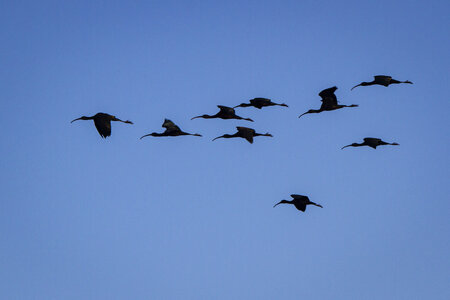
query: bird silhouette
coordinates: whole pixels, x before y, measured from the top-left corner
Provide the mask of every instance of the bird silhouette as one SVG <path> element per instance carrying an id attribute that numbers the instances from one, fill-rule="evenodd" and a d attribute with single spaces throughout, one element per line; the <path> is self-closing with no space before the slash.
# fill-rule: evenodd
<path id="1" fill-rule="evenodd" d="M 71 123 L 78 120 L 94 120 L 94 123 L 97 129 L 97 130 L 102 138 L 105 138 L 111 135 L 111 121 L 117 121 L 129 124 L 133 124 L 130 120 L 124 121 L 119 119 L 114 116 L 104 113 L 97 113 L 96 115 L 89 117 L 85 116 L 72 120 Z"/>
<path id="2" fill-rule="evenodd" d="M 387 87 L 391 84 L 397 84 L 404 83 L 413 84 L 412 82 L 407 80 L 405 81 L 399 81 L 394 79 L 390 76 L 384 75 L 376 75 L 378 76 L 374 76 L 374 80 L 370 82 L 362 82 L 351 89 L 352 90 L 357 87 L 360 86 L 380 85 Z"/>
<path id="3" fill-rule="evenodd" d="M 357 143 L 353 143 L 349 145 L 343 147 L 340 149 L 343 149 L 347 147 L 353 147 L 368 146 L 374 149 L 376 149 L 377 146 L 386 145 L 400 145 L 397 143 L 389 143 L 385 142 L 378 138 L 372 138 L 368 137 L 370 138 L 363 138 L 364 142 L 359 144 Z"/>
<path id="4" fill-rule="evenodd" d="M 148 136 L 160 137 L 167 136 L 180 136 L 184 135 L 201 136 L 200 134 L 193 134 L 184 132 L 174 123 L 170 120 L 166 118 L 161 126 L 167 129 L 162 133 L 158 133 L 154 132 L 150 134 L 145 135 L 140 138 L 141 139 Z"/>
<path id="5" fill-rule="evenodd" d="M 337 89 L 337 87 L 335 86 L 324 90 L 319 93 L 319 95 L 322 99 L 322 103 L 321 108 L 317 110 L 311 109 L 304 113 L 299 116 L 299 118 L 304 115 L 306 114 L 315 113 L 319 113 L 325 111 L 330 111 L 343 108 L 346 107 L 357 107 L 359 106 L 355 104 L 349 105 L 339 105 L 337 99 L 336 95 L 334 93 Z"/>
<path id="6" fill-rule="evenodd" d="M 243 118 L 239 116 L 236 115 L 235 112 L 234 108 L 220 105 L 216 106 L 220 109 L 220 111 L 214 115 L 206 115 L 206 114 L 199 116 L 193 117 L 191 120 L 198 118 L 203 118 L 208 119 L 212 118 L 231 119 L 245 120 L 253 122 L 253 120 L 249 118 Z"/>
<path id="7" fill-rule="evenodd" d="M 234 107 L 234 108 L 241 107 L 248 107 L 252 106 L 256 108 L 261 109 L 262 107 L 275 106 L 281 106 L 288 107 L 288 105 L 284 104 L 285 103 L 280 104 L 272 102 L 271 99 L 263 98 L 257 97 L 259 98 L 255 98 L 248 101 L 251 103 L 241 103 L 241 104 Z"/>
<path id="8" fill-rule="evenodd" d="M 300 195 L 296 194 L 292 194 L 291 197 L 294 199 L 292 200 L 282 200 L 278 203 L 273 206 L 275 207 L 280 204 L 292 204 L 299 210 L 303 212 L 305 212 L 307 204 L 308 205 L 314 205 L 323 208 L 320 204 L 317 204 L 313 202 L 311 202 L 307 196 Z"/>
<path id="9" fill-rule="evenodd" d="M 240 126 L 236 127 L 238 131 L 234 134 L 233 135 L 227 134 L 214 138 L 213 141 L 219 138 L 234 138 L 238 137 L 246 139 L 249 143 L 253 144 L 253 137 L 258 136 L 265 136 L 272 137 L 272 135 L 268 133 L 263 134 L 257 133 L 256 133 L 254 129 L 245 127 L 238 127 Z"/>

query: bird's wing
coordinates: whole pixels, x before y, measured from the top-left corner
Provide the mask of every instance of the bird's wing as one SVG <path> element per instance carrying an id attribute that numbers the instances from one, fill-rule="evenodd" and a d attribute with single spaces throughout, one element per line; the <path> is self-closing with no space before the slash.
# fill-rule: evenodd
<path id="1" fill-rule="evenodd" d="M 175 123 L 174 124 L 171 120 L 165 119 L 162 125 L 162 127 L 167 128 L 171 127 L 176 126 Z"/>
<path id="2" fill-rule="evenodd" d="M 291 197 L 294 199 L 309 199 L 307 196 L 295 194 L 291 194 Z"/>
<path id="3" fill-rule="evenodd" d="M 381 75 L 376 75 L 378 76 L 374 76 L 375 81 L 382 85 L 387 87 L 390 83 L 392 79 L 392 77 L 391 76 Z"/>
<path id="4" fill-rule="evenodd" d="M 256 97 L 258 98 L 251 99 L 250 102 L 251 104 L 258 105 L 258 104 L 263 105 L 271 102 L 271 100 L 266 98 Z"/>
<path id="5" fill-rule="evenodd" d="M 219 111 L 229 113 L 233 113 L 236 111 L 233 108 L 225 106 L 219 105 L 216 106 L 221 110 Z"/>
<path id="6" fill-rule="evenodd" d="M 322 101 L 322 103 L 320 109 L 323 110 L 324 110 L 335 107 L 337 104 L 338 103 L 333 100 L 333 99 L 328 98 L 320 101 Z"/>
<path id="7" fill-rule="evenodd" d="M 253 143 L 253 139 L 255 131 L 255 130 L 251 128 L 236 126 L 238 127 L 236 127 L 240 135 L 244 138 L 250 143 Z"/>
<path id="8" fill-rule="evenodd" d="M 111 135 L 111 123 L 109 119 L 102 117 L 98 118 L 94 118 L 94 123 L 100 135 L 104 138 L 105 138 Z"/>
<path id="9" fill-rule="evenodd" d="M 322 99 L 321 101 L 324 103 L 326 103 L 332 105 L 337 105 L 337 98 L 335 94 L 334 93 L 337 89 L 337 87 L 331 87 L 320 92 L 319 95 Z"/>
<path id="10" fill-rule="evenodd" d="M 177 132 L 181 132 L 181 130 L 178 126 L 174 124 L 175 125 L 168 127 L 170 126 L 166 127 L 166 129 L 164 133 L 168 134 L 172 134 Z"/>
<path id="11" fill-rule="evenodd" d="M 374 78 L 376 81 L 381 80 L 381 81 L 393 79 L 392 78 L 391 76 L 383 75 L 377 75 L 375 76 L 374 77 Z"/>
<path id="12" fill-rule="evenodd" d="M 362 139 L 365 141 L 363 142 L 369 143 L 376 142 L 374 143 L 381 141 L 381 139 L 377 138 L 371 138 L 370 137 Z"/>
<path id="13" fill-rule="evenodd" d="M 301 204 L 296 203 L 296 204 L 293 205 L 299 210 L 303 212 L 305 212 L 306 208 L 306 204 L 301 203 Z"/>

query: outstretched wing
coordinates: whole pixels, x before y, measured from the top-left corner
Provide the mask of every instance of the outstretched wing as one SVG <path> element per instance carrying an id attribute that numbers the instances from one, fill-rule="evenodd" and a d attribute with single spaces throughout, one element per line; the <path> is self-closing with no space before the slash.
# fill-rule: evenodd
<path id="1" fill-rule="evenodd" d="M 220 111 L 225 113 L 234 114 L 235 112 L 234 108 L 220 105 L 217 105 L 217 106 L 220 110 Z"/>
<path id="2" fill-rule="evenodd" d="M 105 138 L 111 135 L 111 124 L 110 120 L 104 117 L 100 117 L 98 118 L 94 118 L 94 123 L 97 130 L 101 136 L 101 137 Z"/>
<path id="3" fill-rule="evenodd" d="M 175 123 L 174 123 L 170 120 L 169 119 L 165 119 L 162 125 L 162 127 L 166 128 L 166 129 L 171 127 L 176 126 Z"/>
<path id="4" fill-rule="evenodd" d="M 381 139 L 377 138 L 371 138 L 370 137 L 362 139 L 365 141 L 363 142 L 370 143 L 376 143 L 381 141 Z"/>
<path id="5" fill-rule="evenodd" d="M 337 87 L 335 86 L 324 90 L 319 93 L 319 95 L 322 99 L 322 103 L 328 106 L 329 105 L 333 106 L 338 104 L 337 99 L 337 98 L 335 94 L 334 93 L 337 89 Z"/>
<path id="6" fill-rule="evenodd" d="M 303 212 L 305 212 L 306 208 L 306 204 L 301 203 L 301 204 L 296 203 L 296 204 L 293 205 L 299 210 Z"/>
<path id="7" fill-rule="evenodd" d="M 271 100 L 266 98 L 258 97 L 257 98 L 251 99 L 250 102 L 251 104 L 256 105 L 265 105 L 270 104 Z"/>
<path id="8" fill-rule="evenodd" d="M 251 128 L 243 127 L 237 126 L 239 127 L 236 127 L 241 137 L 245 138 L 248 142 L 252 144 L 253 143 L 253 139 L 255 132 L 255 130 Z"/>
<path id="9" fill-rule="evenodd" d="M 308 199 L 309 201 L 309 198 L 307 196 L 295 194 L 291 194 L 291 197 L 294 199 L 298 200 L 302 199 L 302 200 L 304 199 Z"/>
<path id="10" fill-rule="evenodd" d="M 378 76 L 374 76 L 375 81 L 380 84 L 384 86 L 388 86 L 390 83 L 392 79 L 392 77 L 391 76 L 383 75 L 376 75 Z"/>

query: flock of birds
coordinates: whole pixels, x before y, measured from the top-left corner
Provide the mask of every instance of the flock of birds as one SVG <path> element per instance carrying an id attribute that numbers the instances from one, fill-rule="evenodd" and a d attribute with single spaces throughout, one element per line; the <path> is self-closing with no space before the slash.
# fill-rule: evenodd
<path id="1" fill-rule="evenodd" d="M 260 109 L 271 106 L 279 106 L 288 107 L 288 105 L 276 103 L 266 98 L 255 98 L 246 103 L 242 103 L 234 107 L 230 107 L 218 105 L 219 110 L 216 114 L 212 115 L 203 114 L 192 118 L 191 120 L 198 118 L 210 119 L 215 118 L 244 120 L 254 122 L 249 118 L 244 118 L 236 115 L 235 108 L 242 107 L 254 107 Z M 339 105 L 335 93 L 338 87 L 334 86 L 321 91 L 319 95 L 322 99 L 322 104 L 319 109 L 311 109 L 299 116 L 299 118 L 306 114 L 319 113 L 326 111 L 331 111 L 343 108 L 358 107 L 356 104 L 346 105 Z M 98 113 L 90 117 L 85 116 L 72 120 L 71 123 L 78 120 L 93 120 L 97 130 L 103 139 L 111 135 L 111 121 L 116 121 L 129 124 L 133 124 L 130 120 L 124 121 L 112 115 L 104 113 Z M 166 130 L 160 134 L 155 132 L 142 136 L 141 139 L 150 136 L 156 137 L 192 135 L 202 137 L 197 133 L 188 133 L 183 131 L 171 120 L 165 119 L 162 126 Z M 273 137 L 268 133 L 263 134 L 257 133 L 254 129 L 246 127 L 238 126 L 235 134 L 224 134 L 213 139 L 213 141 L 220 138 L 243 138 L 252 144 L 254 136 L 264 136 Z M 274 207 L 280 204 L 292 204 L 299 210 L 304 212 L 307 205 L 314 205 L 322 208 L 322 206 L 309 200 L 307 196 L 295 194 L 291 194 L 292 200 L 282 200 L 278 203 L 274 205 Z M 351 89 L 352 90 L 359 86 L 381 85 L 387 87 L 392 84 L 398 84 L 403 83 L 412 84 L 412 81 L 399 81 L 394 79 L 390 76 L 382 75 L 374 76 L 374 80 L 370 82 L 362 82 Z M 378 138 L 366 137 L 362 143 L 354 143 L 340 148 L 353 147 L 368 146 L 374 149 L 379 146 L 386 145 L 400 145 L 397 143 L 387 143 Z"/>

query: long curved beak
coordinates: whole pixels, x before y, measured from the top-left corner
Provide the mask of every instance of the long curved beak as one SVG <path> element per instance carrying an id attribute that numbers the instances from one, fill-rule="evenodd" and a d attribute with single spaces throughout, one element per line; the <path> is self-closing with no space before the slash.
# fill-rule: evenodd
<path id="1" fill-rule="evenodd" d="M 343 147 L 342 146 L 341 150 L 347 147 L 351 146 L 352 145 L 347 145 Z"/>
<path id="2" fill-rule="evenodd" d="M 223 136 L 220 136 L 215 138 L 211 141 L 215 141 L 216 139 L 223 138 Z"/>
<path id="3" fill-rule="evenodd" d="M 191 118 L 191 120 L 198 118 L 202 117 L 201 116 L 198 116 Z"/>
<path id="4" fill-rule="evenodd" d="M 143 139 L 144 137 L 151 136 L 151 134 L 148 134 L 143 136 L 139 139 Z"/>
<path id="5" fill-rule="evenodd" d="M 194 136 L 202 137 L 202 135 L 195 133 L 197 134 L 192 134 L 190 135 Z"/>
<path id="6" fill-rule="evenodd" d="M 274 205 L 273 208 L 282 203 L 282 201 L 280 201 L 280 202 Z"/>
<path id="7" fill-rule="evenodd" d="M 78 118 L 71 121 L 72 124 L 74 121 L 81 120 L 81 118 Z"/>
<path id="8" fill-rule="evenodd" d="M 304 112 L 306 113 L 301 114 L 298 118 L 302 117 L 303 115 L 308 114 L 308 112 Z"/>
<path id="9" fill-rule="evenodd" d="M 253 120 L 249 118 L 247 118 L 243 119 L 248 121 L 255 122 Z"/>
<path id="10" fill-rule="evenodd" d="M 360 84 L 359 84 L 355 86 L 350 89 L 352 90 L 357 87 L 362 85 Z"/>

